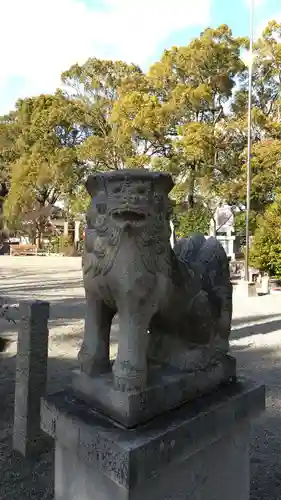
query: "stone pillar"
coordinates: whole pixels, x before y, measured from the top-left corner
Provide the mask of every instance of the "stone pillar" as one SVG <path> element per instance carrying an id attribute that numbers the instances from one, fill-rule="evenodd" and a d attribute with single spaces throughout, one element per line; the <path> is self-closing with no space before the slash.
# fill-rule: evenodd
<path id="1" fill-rule="evenodd" d="M 113 420 L 108 420 L 75 396 L 71 390 L 61 392 L 42 399 L 41 414 L 42 418 L 41 423 L 43 430 L 55 439 L 55 500 L 75 500 L 79 498 L 86 500 L 157 500 L 178 500 L 182 499 L 197 500 L 250 500 L 250 461 L 249 452 L 251 419 L 259 415 L 265 405 L 265 388 L 249 382 L 231 384 L 213 393 L 153 419 L 150 423 L 130 430 L 115 425 Z"/>
<path id="2" fill-rule="evenodd" d="M 36 301 L 34 302 L 22 302 L 19 306 L 20 319 L 18 337 L 18 344 L 16 362 L 16 375 L 13 436 L 13 448 L 25 456 L 30 452 L 37 443 L 42 434 L 40 427 L 40 399 L 45 393 L 47 377 L 48 345 L 48 332 L 49 302 Z"/>
<path id="3" fill-rule="evenodd" d="M 68 229 L 69 225 L 68 221 L 64 221 L 64 233 L 63 233 L 65 238 L 67 238 L 69 233 Z"/>

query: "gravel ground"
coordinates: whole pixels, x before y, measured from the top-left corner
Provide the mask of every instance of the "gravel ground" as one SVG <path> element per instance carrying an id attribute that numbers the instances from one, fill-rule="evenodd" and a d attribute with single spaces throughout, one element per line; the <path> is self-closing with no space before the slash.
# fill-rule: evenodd
<path id="1" fill-rule="evenodd" d="M 281 496 L 281 429 L 280 425 L 281 409 L 281 296 L 276 295 L 244 299 L 240 297 L 238 287 L 235 287 L 233 325 L 231 348 L 237 359 L 239 373 L 267 385 L 267 410 L 259 419 L 254 422 L 252 434 L 252 461 L 251 500 L 279 500 Z M 76 358 L 83 332 L 84 302 L 84 294 L 81 279 L 81 258 L 41 257 L 0 257 L 0 297 L 6 297 L 7 301 L 15 303 L 22 299 L 44 299 L 50 301 L 51 307 L 48 376 L 48 390 L 52 392 L 61 389 L 70 383 L 72 369 L 78 366 Z M 15 361 L 17 332 L 13 325 L 0 318 L 0 334 L 12 340 L 7 352 L 1 357 L 0 386 L 1 413 L 0 418 L 0 500 L 13 500 L 17 497 L 21 500 L 51 500 L 53 496 L 53 454 L 52 443 L 48 440 L 38 456 L 24 460 L 17 453 L 12 451 L 11 443 L 13 411 Z M 118 325 L 114 324 L 112 330 L 112 356 L 116 351 L 116 336 Z"/>

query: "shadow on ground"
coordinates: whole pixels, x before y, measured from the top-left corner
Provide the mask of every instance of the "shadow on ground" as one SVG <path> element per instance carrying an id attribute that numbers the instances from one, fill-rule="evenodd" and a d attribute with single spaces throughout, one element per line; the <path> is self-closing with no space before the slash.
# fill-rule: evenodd
<path id="1" fill-rule="evenodd" d="M 259 315 L 248 317 L 233 318 L 232 323 L 232 329 L 231 340 L 239 339 L 248 336 L 259 334 L 266 334 L 281 329 L 281 311 L 280 314 Z M 50 327 L 62 326 L 71 320 L 83 320 L 85 317 L 85 301 L 84 297 L 77 297 L 61 298 L 54 297 L 50 301 Z M 12 323 L 8 323 L 7 321 L 0 317 L 0 334 L 7 333 L 16 329 L 16 326 Z M 25 300 L 18 296 L 0 295 L 6 304 L 18 304 L 21 300 Z M 15 319 L 19 319 L 16 313 L 15 314 Z M 239 324 L 244 326 L 239 328 Z M 34 297 L 30 300 L 36 300 Z M 64 340 L 68 340 L 66 336 Z"/>
<path id="2" fill-rule="evenodd" d="M 240 328 L 236 328 L 232 330 L 231 340 L 241 339 L 241 338 L 255 335 L 260 334 L 266 335 L 267 334 L 276 331 L 281 330 L 281 322 L 280 315 L 273 315 L 275 316 L 269 315 L 271 316 L 263 317 L 264 322 L 256 323 L 244 326 Z M 268 320 L 273 317 L 279 317 L 279 319 L 273 320 Z"/>
<path id="3" fill-rule="evenodd" d="M 238 361 L 238 373 L 243 376 L 248 377 L 260 383 L 266 383 L 268 387 L 267 394 L 267 411 L 253 423 L 251 454 L 251 500 L 279 500 L 281 484 L 281 429 L 280 425 L 281 409 L 281 362 L 274 349 L 257 349 L 236 349 L 232 350 Z M 11 449 L 12 437 L 15 367 L 15 358 L 4 354 L 0 357 L 0 396 L 1 406 L 0 429 L 0 499 L 11 500 L 18 498 L 22 500 L 53 500 L 53 467 L 54 459 L 52 442 L 48 440 L 42 444 L 42 449 L 39 455 L 29 459 L 24 459 Z M 54 392 L 69 386 L 71 382 L 72 370 L 79 366 L 76 359 L 50 357 L 48 361 L 48 392 Z"/>
<path id="4" fill-rule="evenodd" d="M 45 282 L 41 283 L 28 283 L 25 278 L 24 283 L 20 283 L 16 285 L 11 285 L 7 286 L 2 290 L 0 288 L 0 295 L 3 290 L 3 294 L 8 291 L 12 294 L 19 292 L 43 292 L 47 290 L 57 290 L 55 289 L 64 290 L 71 289 L 75 288 L 82 287 L 82 279 L 76 280 L 64 280 L 63 285 L 58 280 L 54 278 L 54 280 L 49 280 Z"/>
<path id="5" fill-rule="evenodd" d="M 84 297 L 80 297 L 76 298 L 71 297 L 61 299 L 57 298 L 53 298 L 50 302 L 50 321 L 57 321 L 58 326 L 65 323 L 69 320 L 75 320 L 84 319 L 85 315 L 85 301 Z M 0 295 L 1 299 L 7 304 L 19 304 L 20 301 L 24 301 L 27 300 L 17 296 L 10 297 L 9 295 Z M 16 310 L 13 314 L 13 319 L 14 317 L 16 321 L 20 318 Z M 13 327 L 13 325 L 6 322 L 2 324 L 8 327 Z M 36 300 L 33 296 L 30 300 Z M 0 325 L 1 325 L 1 321 L 5 321 L 0 319 Z M 1 332 L 1 326 L 0 327 Z"/>
<path id="6" fill-rule="evenodd" d="M 266 321 L 273 318 L 280 318 L 281 320 L 281 310 L 279 315 L 277 312 L 276 314 L 272 313 L 267 315 L 258 315 L 242 317 L 234 318 L 232 320 L 232 328 L 235 328 L 236 331 L 238 325 L 257 322 L 255 323 L 259 324 L 264 321 Z"/>

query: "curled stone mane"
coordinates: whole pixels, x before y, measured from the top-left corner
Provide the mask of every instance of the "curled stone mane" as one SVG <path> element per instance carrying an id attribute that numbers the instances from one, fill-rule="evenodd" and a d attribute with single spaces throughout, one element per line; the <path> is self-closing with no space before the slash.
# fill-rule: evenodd
<path id="1" fill-rule="evenodd" d="M 92 215 L 92 223 L 88 226 L 86 234 L 86 247 L 83 262 L 84 274 L 87 275 L 90 273 L 92 278 L 101 274 L 105 275 L 109 272 L 114 262 L 115 258 L 120 246 L 121 237 L 122 233 L 122 229 L 109 223 L 110 219 L 106 214 L 96 216 L 94 223 Z"/>
<path id="2" fill-rule="evenodd" d="M 151 273 L 161 272 L 165 274 L 169 274 L 171 262 L 170 261 L 172 250 L 170 246 L 170 227 L 168 218 L 164 211 L 155 213 L 150 222 L 144 227 L 142 232 L 136 237 L 136 244 L 140 252 L 144 266 Z"/>

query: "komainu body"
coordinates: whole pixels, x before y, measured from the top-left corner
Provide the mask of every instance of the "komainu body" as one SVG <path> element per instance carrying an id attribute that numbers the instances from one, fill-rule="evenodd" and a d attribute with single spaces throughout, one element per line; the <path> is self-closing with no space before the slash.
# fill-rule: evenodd
<path id="1" fill-rule="evenodd" d="M 115 387 L 121 391 L 143 390 L 149 382 L 149 373 L 151 364 L 168 365 L 176 369 L 191 371 L 203 369 L 219 357 L 227 354 L 232 312 L 232 289 L 229 273 L 228 260 L 223 248 L 215 238 L 206 239 L 202 234 L 192 235 L 177 242 L 172 250 L 170 243 L 170 204 L 168 195 L 174 183 L 168 174 L 143 170 L 121 170 L 90 176 L 86 184 L 91 200 L 87 215 L 87 223 L 83 261 L 83 273 L 86 296 L 86 314 L 84 339 L 79 355 L 81 370 L 90 376 L 110 370 L 109 349 L 111 323 L 117 312 L 119 320 L 118 354 L 113 367 Z"/>

